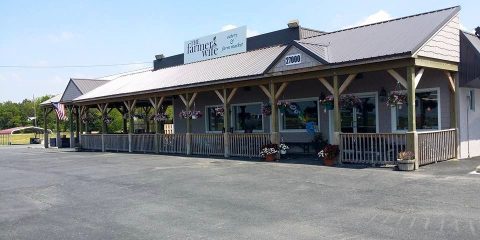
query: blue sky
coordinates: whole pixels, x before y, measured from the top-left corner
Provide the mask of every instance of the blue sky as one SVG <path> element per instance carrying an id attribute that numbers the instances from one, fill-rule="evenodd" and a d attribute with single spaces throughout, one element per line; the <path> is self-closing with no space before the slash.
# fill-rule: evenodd
<path id="1" fill-rule="evenodd" d="M 301 26 L 326 31 L 330 31 L 370 22 L 384 20 L 458 5 L 462 5 L 461 22 L 465 29 L 471 30 L 480 24 L 480 19 L 477 12 L 480 7 L 478 0 L 464 1 L 405 0 L 401 1 L 310 1 L 306 0 L 284 1 L 164 1 L 88 1 L 42 1 L 0 0 L 0 66 L 11 65 L 44 66 L 113 64 L 118 63 L 139 63 L 134 65 L 109 67 L 37 69 L 13 68 L 0 68 L 0 101 L 10 100 L 20 101 L 33 95 L 55 94 L 63 91 L 70 77 L 94 78 L 150 66 L 141 62 L 151 62 L 156 54 L 162 53 L 167 56 L 183 52 L 183 41 L 217 32 L 235 26 L 246 25 L 251 35 L 264 33 L 284 28 L 290 19 L 299 19 Z"/>

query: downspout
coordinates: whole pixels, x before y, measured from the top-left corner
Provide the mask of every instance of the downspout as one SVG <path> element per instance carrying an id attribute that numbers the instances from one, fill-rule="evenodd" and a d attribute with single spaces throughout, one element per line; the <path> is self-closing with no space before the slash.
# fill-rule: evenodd
<path id="1" fill-rule="evenodd" d="M 466 117 L 467 125 L 466 123 L 467 129 L 467 158 L 470 158 L 470 141 L 469 130 L 470 132 L 469 125 L 470 125 L 469 120 L 469 111 L 471 107 L 472 102 L 471 101 L 472 96 L 471 95 L 471 91 L 469 91 L 469 95 L 468 93 L 467 98 L 466 113 Z"/>

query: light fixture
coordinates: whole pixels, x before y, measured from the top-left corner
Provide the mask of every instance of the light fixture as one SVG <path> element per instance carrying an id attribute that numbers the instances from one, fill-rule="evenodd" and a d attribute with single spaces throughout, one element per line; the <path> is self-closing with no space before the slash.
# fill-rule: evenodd
<path id="1" fill-rule="evenodd" d="M 384 87 L 382 87 L 380 91 L 379 96 L 381 102 L 385 102 L 387 99 L 387 93 Z"/>

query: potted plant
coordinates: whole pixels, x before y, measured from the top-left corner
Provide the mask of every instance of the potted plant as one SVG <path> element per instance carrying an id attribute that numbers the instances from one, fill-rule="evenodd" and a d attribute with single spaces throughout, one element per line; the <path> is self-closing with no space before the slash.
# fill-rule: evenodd
<path id="1" fill-rule="evenodd" d="M 399 170 L 402 171 L 413 171 L 415 167 L 415 153 L 411 151 L 403 151 L 398 154 L 397 165 Z"/>
<path id="2" fill-rule="evenodd" d="M 398 91 L 392 91 L 387 100 L 387 106 L 392 107 L 397 107 L 400 109 L 401 109 L 403 104 L 407 103 L 407 96 L 404 92 Z"/>
<path id="3" fill-rule="evenodd" d="M 334 99 L 333 95 L 329 95 L 324 98 L 319 100 L 320 104 L 323 105 L 325 113 L 328 110 L 333 110 L 334 108 Z"/>
<path id="4" fill-rule="evenodd" d="M 183 119 L 197 119 L 203 116 L 204 115 L 200 112 L 202 111 L 187 111 L 183 110 L 179 113 L 179 117 Z"/>
<path id="5" fill-rule="evenodd" d="M 290 107 L 291 103 L 287 101 L 278 101 L 277 104 L 278 109 L 279 107 L 280 112 L 285 113 Z"/>
<path id="6" fill-rule="evenodd" d="M 262 108 L 261 110 L 263 115 L 267 116 L 271 115 L 272 111 L 271 106 L 268 104 L 264 104 L 263 106 L 262 104 Z"/>
<path id="7" fill-rule="evenodd" d="M 164 113 L 158 113 L 153 116 L 153 120 L 157 122 L 166 121 L 168 118 L 166 114 Z"/>
<path id="8" fill-rule="evenodd" d="M 274 161 L 277 159 L 277 155 L 279 151 L 279 146 L 276 144 L 267 144 L 261 147 L 260 156 L 264 158 L 266 162 L 267 161 Z"/>
<path id="9" fill-rule="evenodd" d="M 279 145 L 280 154 L 284 155 L 288 152 L 287 151 L 289 148 L 286 144 L 282 143 Z"/>
<path id="10" fill-rule="evenodd" d="M 324 165 L 329 166 L 333 166 L 335 162 L 335 160 L 339 153 L 339 149 L 338 145 L 334 145 L 328 144 L 318 153 L 318 156 L 323 158 L 324 161 Z"/>

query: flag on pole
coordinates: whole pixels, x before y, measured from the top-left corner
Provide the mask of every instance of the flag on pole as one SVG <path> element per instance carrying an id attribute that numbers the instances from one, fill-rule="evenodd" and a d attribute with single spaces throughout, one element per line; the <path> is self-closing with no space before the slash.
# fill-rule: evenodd
<path id="1" fill-rule="evenodd" d="M 55 109 L 58 119 L 63 121 L 68 119 L 65 109 L 65 105 L 60 103 L 52 103 Z"/>

